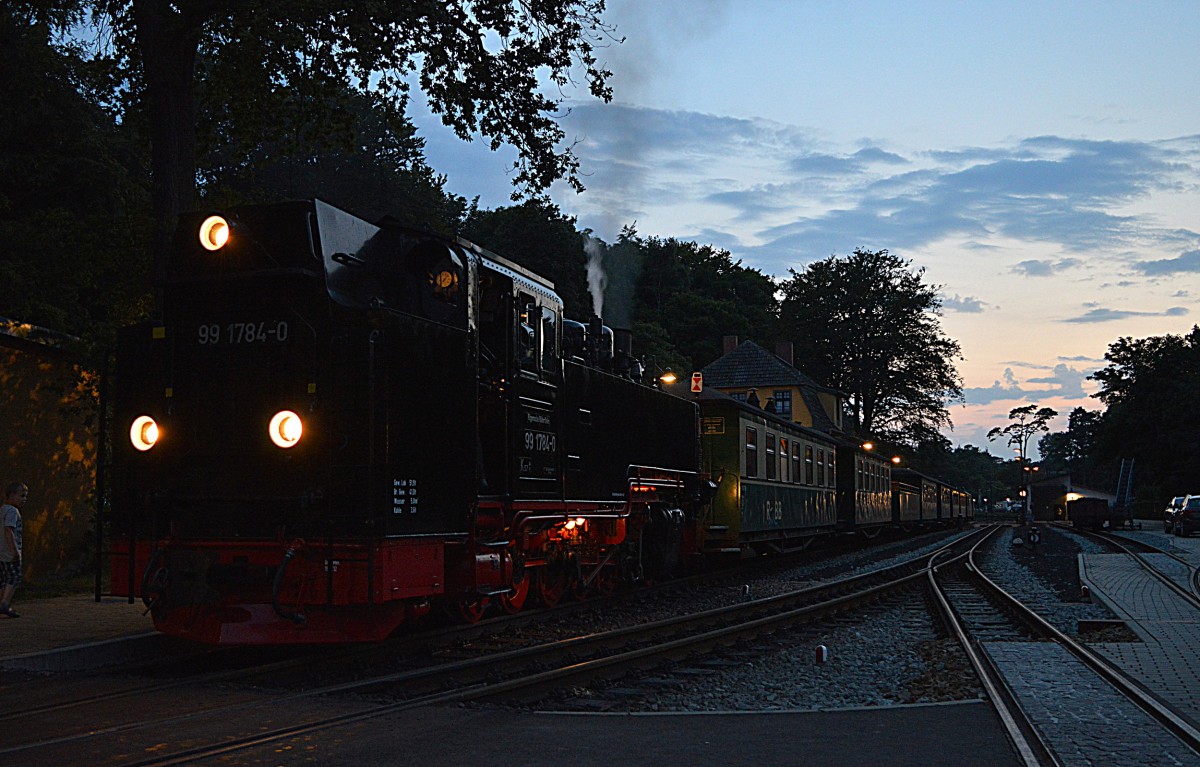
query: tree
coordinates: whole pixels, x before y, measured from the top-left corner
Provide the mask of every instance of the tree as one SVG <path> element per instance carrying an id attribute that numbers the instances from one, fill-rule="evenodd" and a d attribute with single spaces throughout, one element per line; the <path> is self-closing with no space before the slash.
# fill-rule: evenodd
<path id="1" fill-rule="evenodd" d="M 103 74 L 69 47 L 52 45 L 51 27 L 19 9 L 0 8 L 0 100 L 7 112 L 0 125 L 0 283 L 5 288 L 0 314 L 82 338 L 95 366 L 115 337 L 115 329 L 140 317 L 148 307 L 145 264 L 128 256 L 147 242 L 151 224 L 144 214 L 149 196 L 141 174 L 144 160 L 135 137 L 97 102 Z"/>
<path id="2" fill-rule="evenodd" d="M 721 355 L 721 337 L 731 334 L 755 338 L 769 345 L 777 337 L 778 303 L 775 297 L 776 285 L 770 277 L 735 260 L 729 251 L 690 241 L 652 237 L 635 241 L 642 254 L 640 273 L 634 294 L 634 314 L 640 322 L 657 324 L 667 330 L 675 348 L 691 369 L 699 369 Z"/>
<path id="3" fill-rule="evenodd" d="M 909 433 L 950 425 L 946 401 L 961 397 L 961 380 L 953 361 L 961 357 L 960 345 L 941 331 L 939 287 L 923 282 L 924 269 L 911 270 L 909 262 L 884 250 L 874 252 L 860 249 L 845 257 L 832 256 L 795 272 L 779 286 L 783 295 L 781 310 L 784 332 L 792 338 L 799 366 L 815 378 L 847 395 L 845 402 L 850 423 L 864 436 L 881 434 L 897 442 L 906 442 Z"/>
<path id="4" fill-rule="evenodd" d="M 1122 458 L 1133 458 L 1136 464 L 1135 491 L 1138 496 L 1160 508 L 1170 496 L 1190 492 L 1200 471 L 1200 327 L 1194 327 L 1185 335 L 1171 334 L 1140 339 L 1122 337 L 1110 345 L 1105 357 L 1109 364 L 1091 376 L 1101 387 L 1095 396 L 1107 406 L 1096 442 L 1097 458 L 1113 461 Z"/>
<path id="5" fill-rule="evenodd" d="M 469 212 L 462 229 L 464 237 L 551 280 L 564 303 L 567 316 L 585 321 L 590 317 L 592 305 L 584 276 L 584 236 L 576 228 L 576 219 L 563 214 L 557 206 L 544 200 L 527 200 L 519 205 L 498 208 L 490 211 L 474 209 Z"/>
<path id="6" fill-rule="evenodd" d="M 205 154 L 199 172 L 206 202 L 213 205 L 240 204 L 318 197 L 370 221 L 391 220 L 448 235 L 459 232 L 469 207 L 464 198 L 445 193 L 445 178 L 436 174 L 425 162 L 424 143 L 409 120 L 378 103 L 378 99 L 347 90 L 346 130 L 350 149 L 346 149 L 312 126 L 298 125 L 291 136 L 277 141 L 266 135 L 247 153 L 225 145 Z"/>
<path id="7" fill-rule="evenodd" d="M 179 212 L 191 206 L 195 195 L 197 146 L 237 142 L 242 136 L 221 131 L 221 111 L 233 115 L 255 114 L 267 126 L 261 133 L 281 135 L 276 117 L 294 124 L 326 124 L 337 130 L 346 86 L 373 92 L 400 113 L 414 83 L 424 92 L 431 107 L 463 140 L 480 133 L 494 149 L 506 142 L 519 150 L 513 183 L 536 193 L 561 177 L 579 189 L 578 162 L 555 116 L 575 72 L 581 73 L 592 96 L 610 100 L 609 72 L 597 63 L 595 47 L 613 31 L 601 21 L 605 0 L 550 0 L 534 3 L 483 0 L 338 3 L 313 0 L 231 2 L 227 0 L 61 0 L 23 3 L 65 28 L 86 18 L 108 20 L 117 58 L 127 79 L 130 108 L 144 113 L 152 148 L 153 210 L 163 240 Z M 208 136 L 198 142 L 196 81 L 202 71 L 207 97 L 219 101 Z M 553 98 L 541 87 L 546 80 L 559 89 Z"/>
<path id="8" fill-rule="evenodd" d="M 1035 403 L 1025 406 L 1012 409 L 1008 416 L 1011 423 L 1004 427 L 995 427 L 988 432 L 987 439 L 992 440 L 1007 436 L 1006 443 L 1017 451 L 1022 461 L 1029 461 L 1028 444 L 1033 435 L 1049 429 L 1048 422 L 1059 414 L 1050 407 L 1038 408 Z"/>

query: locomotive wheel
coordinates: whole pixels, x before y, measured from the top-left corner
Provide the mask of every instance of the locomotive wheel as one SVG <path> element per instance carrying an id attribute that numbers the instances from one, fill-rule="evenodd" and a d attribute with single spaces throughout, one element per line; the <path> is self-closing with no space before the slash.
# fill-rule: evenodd
<path id="1" fill-rule="evenodd" d="M 490 597 L 483 597 L 478 599 L 469 601 L 463 601 L 458 603 L 458 611 L 460 618 L 467 623 L 477 623 L 484 615 L 490 603 Z"/>
<path id="2" fill-rule="evenodd" d="M 572 595 L 577 601 L 581 602 L 585 601 L 596 594 L 595 589 L 596 584 L 594 579 L 592 583 L 585 586 L 582 580 L 575 578 L 571 578 L 570 589 Z"/>
<path id="3" fill-rule="evenodd" d="M 533 578 L 532 573 L 527 572 L 515 583 L 512 591 L 499 597 L 499 603 L 503 611 L 508 614 L 515 614 L 521 611 L 525 604 L 529 595 Z"/>
<path id="4" fill-rule="evenodd" d="M 567 591 L 569 578 L 565 568 L 548 566 L 538 569 L 534 583 L 537 597 L 544 606 L 552 608 L 558 604 Z"/>

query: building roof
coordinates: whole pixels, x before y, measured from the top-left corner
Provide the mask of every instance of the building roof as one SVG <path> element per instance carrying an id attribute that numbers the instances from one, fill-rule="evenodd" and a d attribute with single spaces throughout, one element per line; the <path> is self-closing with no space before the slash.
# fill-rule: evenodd
<path id="1" fill-rule="evenodd" d="M 816 395 L 820 392 L 838 395 L 837 391 L 817 384 L 813 379 L 792 365 L 751 341 L 744 341 L 732 351 L 711 363 L 702 370 L 705 386 L 722 389 L 745 389 L 761 387 L 797 387 L 813 419 L 814 428 L 827 433 L 838 431 L 838 427 L 829 417 Z"/>

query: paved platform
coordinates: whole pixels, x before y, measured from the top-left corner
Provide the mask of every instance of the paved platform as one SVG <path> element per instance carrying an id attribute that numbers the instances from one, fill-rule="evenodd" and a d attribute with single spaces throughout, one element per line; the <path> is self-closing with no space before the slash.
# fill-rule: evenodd
<path id="1" fill-rule="evenodd" d="M 552 714 L 485 708 L 429 708 L 409 711 L 238 754 L 232 765 L 314 764 L 389 767 L 402 763 L 440 766 L 490 764 L 529 767 L 674 767 L 725 767 L 747 765 L 758 767 L 843 767 L 847 765 L 887 765 L 891 767 L 1013 767 L 1021 766 L 991 706 L 980 702 L 804 712 L 665 714 Z"/>
<path id="2" fill-rule="evenodd" d="M 13 606 L 21 617 L 15 618 L 0 617 L 0 665 L 31 655 L 142 635 L 149 635 L 154 631 L 150 617 L 141 615 L 144 608 L 140 601 L 130 604 L 125 598 L 105 597 L 98 603 L 92 594 L 22 601 L 18 590 Z"/>
<path id="3" fill-rule="evenodd" d="M 1196 727 L 1200 725 L 1200 610 L 1163 584 L 1147 574 L 1137 562 L 1123 554 L 1092 554 L 1082 557 L 1081 574 L 1094 596 L 1125 621 L 1143 641 L 1136 643 L 1116 643 L 1096 645 L 1106 657 L 1133 675 L 1143 686 L 1169 704 Z M 1141 532 L 1136 537 L 1161 545 L 1168 544 L 1190 562 L 1200 561 L 1200 539 L 1176 539 L 1161 533 Z M 1174 577 L 1175 582 L 1187 582 L 1187 578 Z M 1159 555 L 1148 555 L 1147 559 L 1156 560 Z"/>

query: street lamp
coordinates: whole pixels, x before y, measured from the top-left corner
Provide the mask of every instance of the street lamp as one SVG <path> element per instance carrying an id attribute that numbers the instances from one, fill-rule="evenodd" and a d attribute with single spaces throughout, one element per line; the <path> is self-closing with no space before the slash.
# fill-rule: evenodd
<path id="1" fill-rule="evenodd" d="M 1039 471 L 1040 467 L 1030 465 L 1026 462 L 1023 467 L 1025 482 L 1025 488 L 1021 493 L 1024 498 L 1024 510 L 1025 522 L 1028 524 L 1033 522 L 1032 505 L 1032 484 L 1035 473 Z M 1022 453 L 1021 459 L 1023 463 L 1027 461 Z"/>

